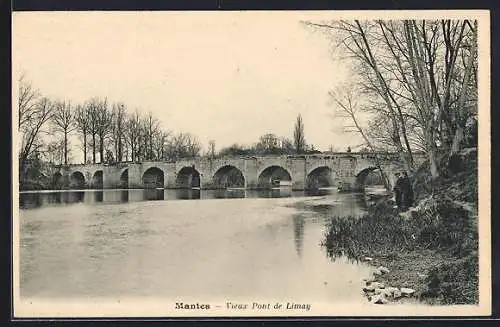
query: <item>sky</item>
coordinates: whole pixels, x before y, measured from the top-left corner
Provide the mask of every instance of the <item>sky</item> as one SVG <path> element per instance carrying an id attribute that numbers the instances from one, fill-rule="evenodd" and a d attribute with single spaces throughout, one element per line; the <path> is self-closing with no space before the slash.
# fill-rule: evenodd
<path id="1" fill-rule="evenodd" d="M 332 52 L 331 40 L 321 33 L 314 33 L 299 22 L 304 18 L 295 13 L 249 12 L 47 12 L 31 13 L 13 13 L 13 86 L 22 72 L 45 95 L 54 99 L 68 100 L 75 104 L 82 103 L 93 96 L 106 97 L 112 102 L 123 101 L 130 111 L 152 112 L 160 121 L 163 128 L 176 132 L 189 132 L 196 135 L 206 150 L 209 140 L 215 140 L 217 150 L 234 143 L 253 144 L 263 134 L 270 133 L 291 138 L 296 117 L 300 112 L 304 120 L 306 141 L 321 150 L 327 150 L 331 144 L 341 150 L 361 144 L 360 137 L 352 133 L 342 133 L 343 120 L 332 117 L 334 111 L 327 92 L 349 78 L 349 72 Z"/>

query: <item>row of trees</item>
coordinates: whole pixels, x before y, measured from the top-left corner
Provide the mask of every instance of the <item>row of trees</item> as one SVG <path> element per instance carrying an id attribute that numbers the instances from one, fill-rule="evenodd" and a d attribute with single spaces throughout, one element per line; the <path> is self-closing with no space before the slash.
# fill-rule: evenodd
<path id="1" fill-rule="evenodd" d="M 125 104 L 120 102 L 111 103 L 105 98 L 94 97 L 80 104 L 74 104 L 69 101 L 52 100 L 44 96 L 23 76 L 19 79 L 19 129 L 22 137 L 19 156 L 21 177 L 25 175 L 28 163 L 32 169 L 35 162 L 45 161 L 58 164 L 68 164 L 71 160 L 71 150 L 77 146 L 81 148 L 84 163 L 111 163 L 127 161 L 162 160 L 175 160 L 179 158 L 202 156 L 202 146 L 194 135 L 187 133 L 173 133 L 162 128 L 160 122 L 150 113 L 142 115 L 137 111 L 129 112 Z M 271 133 L 261 136 L 257 142 L 250 146 L 233 145 L 216 151 L 214 141 L 210 141 L 206 155 L 212 157 L 238 155 L 294 154 L 319 153 L 312 145 L 306 144 L 303 119 L 299 113 L 296 120 L 292 139 L 277 136 Z M 79 140 L 78 144 L 71 144 L 72 135 L 77 136 Z"/>
<path id="2" fill-rule="evenodd" d="M 445 154 L 451 157 L 465 146 L 477 146 L 477 73 L 478 67 L 477 52 L 477 21 L 463 20 L 434 20 L 362 21 L 358 20 L 348 21 L 343 20 L 330 22 L 304 22 L 308 26 L 326 31 L 339 41 L 337 49 L 354 72 L 355 79 L 330 93 L 340 115 L 349 119 L 352 124 L 351 129 L 361 134 L 368 148 L 373 150 L 386 149 L 400 152 L 408 170 L 414 171 L 413 152 L 424 151 L 428 156 L 432 178 L 440 176 L 438 164 L 439 156 Z M 366 124 L 363 117 L 371 117 Z"/>
<path id="3" fill-rule="evenodd" d="M 150 113 L 142 115 L 137 111 L 129 113 L 124 103 L 109 103 L 107 99 L 94 97 L 81 104 L 73 104 L 68 101 L 52 100 L 42 95 L 23 75 L 19 81 L 19 88 L 18 121 L 21 140 L 19 155 L 20 165 L 20 173 L 24 172 L 27 164 L 37 160 L 45 160 L 53 163 L 68 164 L 72 147 L 70 143 L 71 135 L 79 136 L 84 163 L 91 163 L 154 160 L 174 160 L 180 157 L 194 157 L 200 155 L 202 147 L 196 137 L 188 133 L 179 133 L 175 134 L 170 131 L 162 129 L 160 122 Z"/>

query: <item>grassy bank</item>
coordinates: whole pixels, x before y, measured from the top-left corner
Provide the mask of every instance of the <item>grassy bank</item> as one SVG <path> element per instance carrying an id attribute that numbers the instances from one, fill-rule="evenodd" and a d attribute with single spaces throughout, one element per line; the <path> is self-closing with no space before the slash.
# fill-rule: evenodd
<path id="1" fill-rule="evenodd" d="M 385 266 L 391 272 L 378 276 L 376 280 L 392 287 L 407 287 L 415 290 L 414 297 L 425 302 L 435 304 L 478 304 L 478 241 L 477 218 L 477 168 L 476 151 L 463 151 L 460 158 L 456 160 L 459 164 L 450 168 L 444 160 L 442 177 L 432 181 L 424 164 L 415 174 L 414 187 L 418 201 L 415 207 L 403 214 L 397 213 L 390 199 L 383 199 L 365 215 L 361 217 L 332 217 L 323 242 L 329 256 L 333 259 L 344 255 L 355 261 L 365 261 L 376 266 Z"/>

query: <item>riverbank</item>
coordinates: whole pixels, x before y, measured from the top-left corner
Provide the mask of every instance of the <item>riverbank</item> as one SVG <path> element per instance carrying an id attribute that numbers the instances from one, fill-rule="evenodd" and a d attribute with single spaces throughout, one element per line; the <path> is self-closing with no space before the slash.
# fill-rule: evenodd
<path id="1" fill-rule="evenodd" d="M 389 198 L 380 199 L 376 205 L 368 208 L 368 213 L 360 217 L 332 217 L 322 244 L 326 249 L 328 256 L 333 260 L 344 255 L 355 261 L 363 261 L 375 267 L 383 266 L 389 269 L 387 273 L 365 277 L 381 283 L 384 287 L 407 288 L 414 290 L 411 298 L 429 304 L 477 304 L 479 296 L 478 287 L 478 277 L 477 180 L 477 149 L 465 149 L 453 160 L 450 166 L 445 158 L 441 163 L 442 173 L 440 178 L 432 180 L 425 164 L 415 173 L 413 184 L 416 195 L 416 206 L 404 213 L 399 213 Z M 402 297 L 394 301 L 404 301 L 409 298 Z M 364 284 L 360 288 L 368 286 Z"/>

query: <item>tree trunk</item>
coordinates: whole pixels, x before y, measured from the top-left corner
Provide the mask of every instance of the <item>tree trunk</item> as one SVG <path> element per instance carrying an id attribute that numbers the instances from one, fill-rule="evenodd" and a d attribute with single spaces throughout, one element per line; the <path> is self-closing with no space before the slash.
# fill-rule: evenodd
<path id="1" fill-rule="evenodd" d="M 433 178 L 434 179 L 438 177 L 439 177 L 439 173 L 436 155 L 436 153 L 434 149 L 429 149 L 429 155 L 430 167 L 431 175 Z"/>
<path id="2" fill-rule="evenodd" d="M 461 125 L 459 125 L 456 130 L 453 139 L 451 147 L 450 156 L 451 156 L 458 153 L 459 149 L 460 151 L 461 144 L 464 138 L 464 127 Z"/>
<path id="3" fill-rule="evenodd" d="M 431 175 L 433 179 L 439 177 L 439 173 L 437 155 L 437 150 L 435 144 L 433 140 L 432 133 L 428 131 L 427 133 L 426 131 L 426 140 L 427 146 L 426 144 L 428 158 L 429 160 Z"/>
<path id="4" fill-rule="evenodd" d="M 87 136 L 85 132 L 83 136 L 83 137 L 84 157 L 84 164 L 88 163 L 87 162 Z"/>
<path id="5" fill-rule="evenodd" d="M 104 161 L 103 158 L 104 160 L 104 143 L 103 136 L 101 135 L 99 135 L 100 142 L 99 147 L 100 161 L 101 165 Z"/>
<path id="6" fill-rule="evenodd" d="M 122 148 L 122 141 L 121 136 L 119 136 L 118 141 L 118 156 L 117 160 L 118 162 L 122 162 L 122 157 L 123 153 Z"/>
<path id="7" fill-rule="evenodd" d="M 96 135 L 94 132 L 92 135 L 92 140 L 93 156 L 93 164 L 97 163 L 96 162 Z"/>
<path id="8" fill-rule="evenodd" d="M 67 165 L 67 155 L 68 151 L 67 142 L 68 144 L 67 139 L 67 131 L 65 131 L 64 134 L 64 164 Z"/>
<path id="9" fill-rule="evenodd" d="M 131 142 L 131 161 L 134 162 L 135 162 L 135 149 L 134 144 L 135 143 Z"/>

